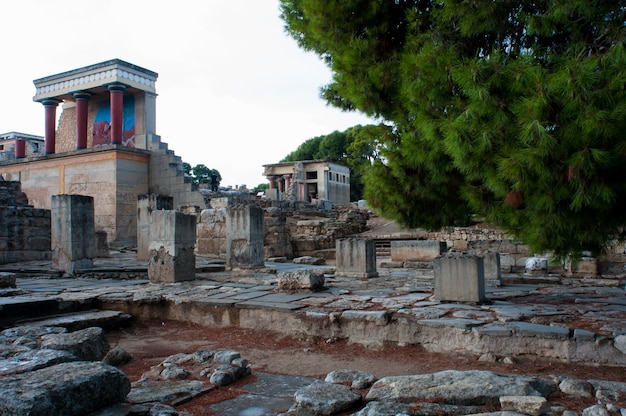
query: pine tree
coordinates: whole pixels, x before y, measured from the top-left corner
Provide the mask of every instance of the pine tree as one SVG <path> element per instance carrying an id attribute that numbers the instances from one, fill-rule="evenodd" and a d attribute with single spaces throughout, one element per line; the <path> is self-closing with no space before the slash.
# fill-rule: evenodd
<path id="1" fill-rule="evenodd" d="M 330 67 L 334 77 L 321 93 L 328 102 L 346 110 L 356 109 L 384 120 L 391 132 L 380 146 L 380 157 L 367 176 L 365 193 L 380 211 L 408 226 L 434 228 L 452 224 L 474 214 L 518 236 L 536 251 L 551 251 L 558 256 L 579 255 L 582 250 L 600 251 L 608 241 L 624 238 L 626 190 L 626 59 L 624 36 L 626 32 L 626 5 L 620 0 L 527 0 L 517 1 L 445 0 L 431 1 L 409 0 L 384 1 L 372 0 L 281 0 L 281 9 L 288 33 L 305 49 L 316 52 Z"/>

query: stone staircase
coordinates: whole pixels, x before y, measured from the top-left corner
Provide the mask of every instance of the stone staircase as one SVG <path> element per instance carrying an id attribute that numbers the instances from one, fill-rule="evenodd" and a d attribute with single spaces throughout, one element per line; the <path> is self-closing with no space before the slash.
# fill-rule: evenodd
<path id="1" fill-rule="evenodd" d="M 0 206 L 9 207 L 18 207 L 28 206 L 28 199 L 25 193 L 21 191 L 21 183 L 16 181 L 6 181 L 0 177 Z"/>
<path id="2" fill-rule="evenodd" d="M 190 179 L 184 175 L 183 162 L 180 156 L 177 156 L 173 150 L 170 150 L 167 143 L 161 141 L 160 135 L 151 135 L 148 139 L 146 144 L 147 148 L 151 153 L 150 164 L 150 193 L 160 195 L 170 196 L 174 198 L 174 205 L 177 210 L 183 207 L 191 207 L 195 206 L 204 209 L 206 205 L 203 195 L 193 186 Z"/>
<path id="3" fill-rule="evenodd" d="M 375 241 L 376 253 L 376 257 L 377 259 L 384 258 L 390 258 L 391 256 L 391 240 L 389 239 L 376 239 Z"/>

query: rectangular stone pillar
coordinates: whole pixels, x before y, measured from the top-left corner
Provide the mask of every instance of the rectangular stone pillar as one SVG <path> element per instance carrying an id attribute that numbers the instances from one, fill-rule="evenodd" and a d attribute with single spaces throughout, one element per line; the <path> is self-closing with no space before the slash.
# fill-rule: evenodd
<path id="1" fill-rule="evenodd" d="M 434 276 L 434 295 L 437 300 L 442 301 L 481 303 L 485 301 L 484 268 L 484 261 L 482 257 L 471 255 L 454 253 L 449 255 L 439 257 L 433 262 Z"/>
<path id="2" fill-rule="evenodd" d="M 51 200 L 51 242 L 53 267 L 71 274 L 78 269 L 85 269 L 93 267 L 93 260 L 96 256 L 96 245 L 94 211 L 94 202 L 93 197 L 80 195 L 65 195 L 52 195 Z"/>
<path id="3" fill-rule="evenodd" d="M 365 239 L 354 238 L 350 239 L 340 239 L 336 240 L 336 275 L 357 278 L 367 278 L 374 277 L 378 275 L 376 267 L 376 252 L 375 241 Z"/>
<path id="4" fill-rule="evenodd" d="M 484 274 L 485 280 L 491 281 L 493 283 L 497 286 L 501 286 L 503 282 L 502 281 L 502 277 L 500 255 L 499 253 L 487 252 L 483 255 L 484 267 Z"/>
<path id="5" fill-rule="evenodd" d="M 239 205 L 226 208 L 226 267 L 231 269 L 237 267 L 259 267 L 264 266 L 264 240 L 265 236 L 264 227 L 264 213 L 261 207 L 254 205 Z"/>
<path id="6" fill-rule="evenodd" d="M 148 194 L 144 195 L 139 195 L 137 205 L 137 260 L 149 260 L 150 256 L 150 231 L 150 212 L 158 210 L 174 210 L 173 197 L 153 194 Z"/>
<path id="7" fill-rule="evenodd" d="M 196 216 L 172 210 L 157 210 L 150 213 L 150 242 L 149 247 L 150 257 L 148 267 L 148 275 L 151 282 L 156 283 L 171 283 L 195 279 L 195 255 L 194 250 L 196 238 Z"/>

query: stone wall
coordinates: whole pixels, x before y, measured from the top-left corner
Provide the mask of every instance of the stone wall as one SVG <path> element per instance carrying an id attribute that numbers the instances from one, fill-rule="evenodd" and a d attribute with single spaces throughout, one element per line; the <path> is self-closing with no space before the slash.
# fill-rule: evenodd
<path id="1" fill-rule="evenodd" d="M 51 221 L 50 210 L 38 209 L 31 207 L 0 207 L 0 264 L 31 260 L 47 260 L 51 259 L 50 244 L 51 246 L 50 227 Z"/>
<path id="2" fill-rule="evenodd" d="M 264 258 L 283 257 L 290 259 L 295 257 L 310 256 L 334 258 L 336 239 L 349 237 L 362 232 L 366 230 L 368 214 L 364 211 L 348 207 L 341 206 L 333 210 L 324 210 L 302 202 L 266 201 L 261 204 L 264 208 L 264 226 L 265 230 L 264 253 Z M 197 255 L 224 257 L 226 249 L 225 208 L 202 210 L 197 227 Z"/>
<path id="3" fill-rule="evenodd" d="M 28 260 L 48 260 L 52 258 L 51 247 L 51 211 L 43 209 L 37 209 L 29 206 L 25 195 L 21 190 L 19 182 L 0 181 L 0 264 L 10 263 Z"/>

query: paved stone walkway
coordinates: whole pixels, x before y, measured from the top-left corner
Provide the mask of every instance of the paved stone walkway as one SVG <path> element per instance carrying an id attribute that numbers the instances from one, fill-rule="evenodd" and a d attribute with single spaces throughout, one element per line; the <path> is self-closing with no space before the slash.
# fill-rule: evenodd
<path id="1" fill-rule="evenodd" d="M 198 258 L 196 280 L 172 284 L 152 284 L 146 279 L 118 279 L 52 278 L 50 262 L 33 262 L 0 266 L 0 271 L 27 272 L 30 277 L 17 277 L 17 289 L 5 290 L 0 300 L 0 318 L 25 308 L 52 308 L 51 301 L 65 305 L 90 304 L 112 309 L 122 305 L 141 306 L 144 313 L 153 313 L 164 302 L 169 302 L 171 308 L 182 305 L 201 313 L 213 314 L 205 323 L 226 326 L 232 323 L 214 314 L 227 309 L 237 311 L 239 326 L 296 333 L 300 330 L 319 337 L 338 338 L 373 345 L 391 341 L 402 345 L 419 344 L 431 351 L 464 351 L 479 354 L 494 352 L 505 355 L 530 354 L 569 361 L 626 365 L 626 354 L 621 344 L 626 335 L 626 299 L 624 287 L 601 281 L 602 285 L 564 285 L 538 282 L 536 276 L 505 275 L 505 285 L 498 287 L 491 282 L 486 284 L 487 302 L 483 305 L 439 302 L 432 299 L 433 269 L 397 269 L 379 267 L 379 278 L 354 279 L 335 276 L 333 266 L 316 266 L 287 263 L 267 263 L 263 270 L 221 271 L 218 260 Z M 326 271 L 325 289 L 318 292 L 279 292 L 276 286 L 276 272 L 301 268 L 320 268 Z M 145 264 L 135 261 L 133 253 L 118 253 L 109 258 L 96 260 L 94 265 L 104 276 L 145 269 Z M 508 347 L 502 348 L 504 336 Z"/>

